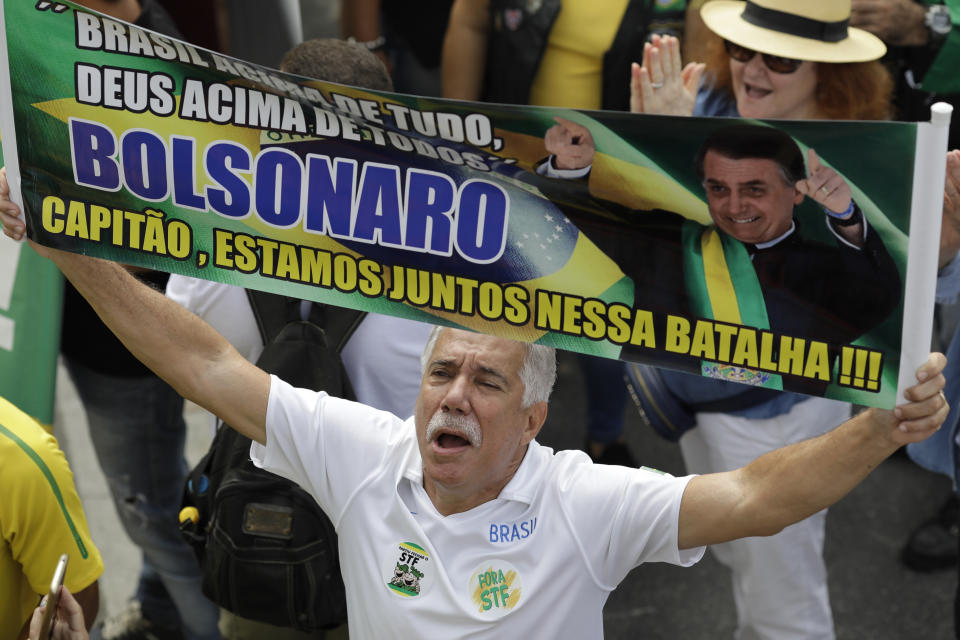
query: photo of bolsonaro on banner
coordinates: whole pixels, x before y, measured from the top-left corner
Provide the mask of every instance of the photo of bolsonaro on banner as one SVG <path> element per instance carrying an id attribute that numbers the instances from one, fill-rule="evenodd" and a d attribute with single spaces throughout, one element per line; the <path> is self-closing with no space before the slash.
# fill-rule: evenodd
<path id="1" fill-rule="evenodd" d="M 548 345 L 562 349 L 660 366 L 726 380 L 889 408 L 896 404 L 898 388 L 926 358 L 931 330 L 949 113 L 935 114 L 929 123 L 795 121 L 693 118 L 474 103 L 373 91 L 316 81 L 241 61 L 124 23 L 70 3 L 1 1 L 0 127 L 12 198 L 24 211 L 30 237 L 41 244 L 138 266 Z"/>

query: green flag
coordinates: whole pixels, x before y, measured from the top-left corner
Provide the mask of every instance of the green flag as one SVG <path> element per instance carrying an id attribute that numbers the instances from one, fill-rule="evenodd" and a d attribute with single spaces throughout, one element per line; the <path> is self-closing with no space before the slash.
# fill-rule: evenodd
<path id="1" fill-rule="evenodd" d="M 0 395 L 19 407 L 45 425 L 52 424 L 56 375 L 56 361 L 59 345 L 62 297 L 62 277 L 52 262 L 40 257 L 25 243 L 18 243 L 0 235 Z"/>

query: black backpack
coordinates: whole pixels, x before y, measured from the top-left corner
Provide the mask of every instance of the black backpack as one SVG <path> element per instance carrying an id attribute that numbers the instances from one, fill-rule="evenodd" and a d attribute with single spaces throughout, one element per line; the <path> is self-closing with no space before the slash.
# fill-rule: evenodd
<path id="1" fill-rule="evenodd" d="M 334 527 L 313 498 L 296 484 L 254 466 L 249 457 L 251 440 L 221 424 L 209 450 L 188 476 L 182 499 L 181 531 L 195 551 L 202 569 L 204 594 L 221 607 L 241 617 L 277 626 L 309 631 L 335 627 L 346 621 L 346 604 Z M 300 320 L 300 300 L 251 290 L 247 292 L 265 347 L 256 365 L 295 386 L 326 391 L 334 396 L 355 399 L 338 353 L 364 316 L 363 312 L 313 303 L 309 320 Z"/>

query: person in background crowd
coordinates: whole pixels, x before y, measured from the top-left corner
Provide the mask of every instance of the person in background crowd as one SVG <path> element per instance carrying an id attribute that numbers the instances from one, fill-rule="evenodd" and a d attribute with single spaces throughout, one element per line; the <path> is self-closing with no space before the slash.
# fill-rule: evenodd
<path id="1" fill-rule="evenodd" d="M 83 609 L 66 586 L 62 586 L 59 593 L 58 608 L 54 625 L 51 630 L 50 640 L 88 640 L 88 636 Z M 34 611 L 30 621 L 29 640 L 49 640 L 46 638 L 40 639 L 42 619 L 46 606 L 46 596 Z"/>
<path id="2" fill-rule="evenodd" d="M 582 0 L 545 0 L 541 2 L 523 2 L 515 0 L 454 0 L 443 48 L 443 96 L 450 98 L 588 109 L 628 110 L 630 94 L 624 80 L 629 78 L 631 62 L 640 58 L 646 41 L 654 35 L 682 35 L 687 1 L 652 3 L 634 0 L 618 0 L 611 4 L 593 3 Z"/>
<path id="3" fill-rule="evenodd" d="M 960 107 L 960 75 L 957 71 L 960 60 L 960 0 L 851 0 L 851 25 L 873 33 L 888 45 L 888 52 L 882 61 L 891 69 L 895 82 L 894 97 L 895 119 L 905 121 L 925 121 L 929 119 L 930 107 L 934 102 L 943 101 Z M 951 119 L 949 148 L 960 148 L 960 117 Z"/>
<path id="4" fill-rule="evenodd" d="M 0 397 L 0 485 L 3 489 L 0 501 L 0 640 L 20 640 L 26 638 L 32 612 L 48 589 L 61 553 L 67 553 L 69 557 L 64 583 L 76 593 L 76 603 L 87 626 L 92 624 L 99 611 L 99 577 L 103 572 L 103 564 L 99 550 L 93 543 L 70 467 L 56 440 L 35 420 L 4 399 Z"/>
<path id="5" fill-rule="evenodd" d="M 453 0 L 420 0 L 414 12 L 409 4 L 400 0 L 341 0 L 341 36 L 356 42 L 376 54 L 386 64 L 397 92 L 426 96 L 441 96 L 441 49 Z"/>

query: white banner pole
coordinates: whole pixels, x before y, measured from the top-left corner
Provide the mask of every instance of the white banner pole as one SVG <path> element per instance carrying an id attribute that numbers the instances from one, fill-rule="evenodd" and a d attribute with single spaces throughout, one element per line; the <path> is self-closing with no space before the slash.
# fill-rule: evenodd
<path id="1" fill-rule="evenodd" d="M 941 102 L 931 106 L 931 122 L 918 123 L 910 223 L 900 367 L 898 379 L 897 404 L 905 402 L 903 391 L 916 383 L 916 370 L 927 360 L 931 346 L 933 315 L 938 265 L 943 196 L 945 183 L 945 167 L 949 128 L 953 106 Z"/>

